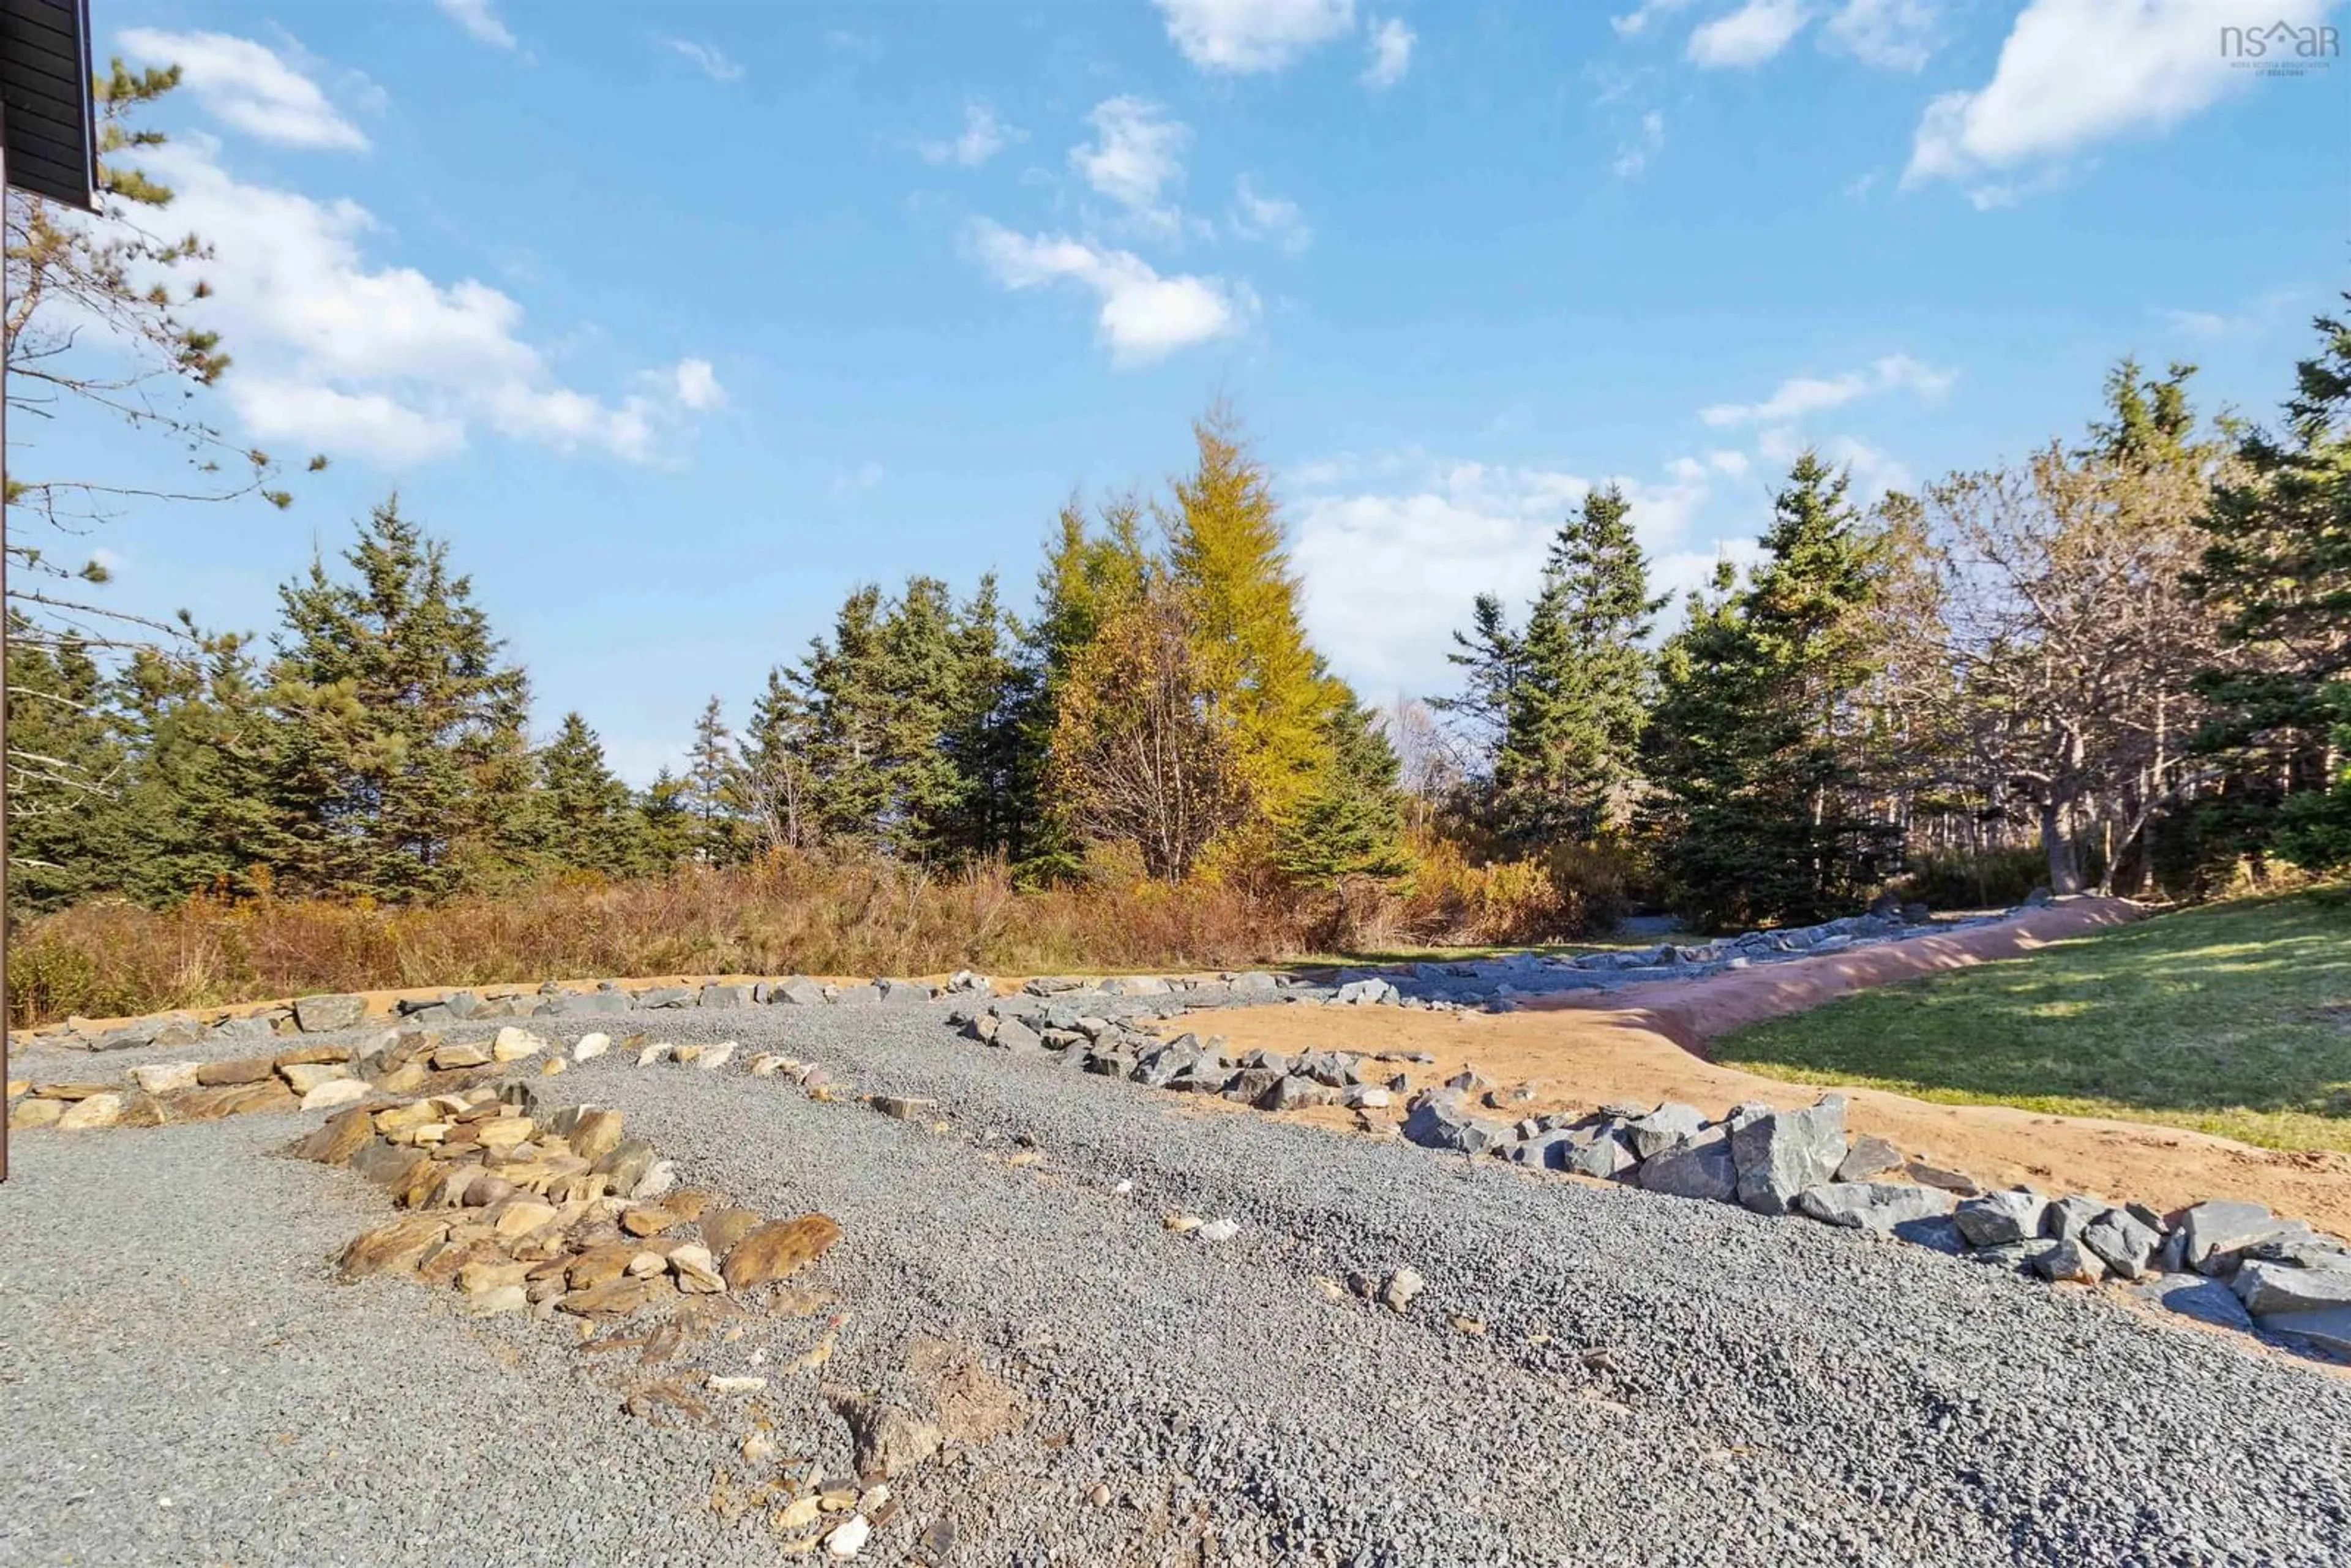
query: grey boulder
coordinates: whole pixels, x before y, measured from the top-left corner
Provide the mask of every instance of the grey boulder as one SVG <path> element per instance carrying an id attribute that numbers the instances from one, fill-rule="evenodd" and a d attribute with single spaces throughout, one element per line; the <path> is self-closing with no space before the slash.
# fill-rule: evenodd
<path id="1" fill-rule="evenodd" d="M 2049 1202 L 2042 1196 L 2023 1187 L 1990 1193 L 1960 1202 L 1953 1215 L 1961 1236 L 1973 1247 L 1985 1248 L 2007 1245 L 2038 1238 L 2042 1232 Z"/>
<path id="2" fill-rule="evenodd" d="M 324 1032 L 355 1027 L 363 1021 L 366 1014 L 366 1002 L 363 997 L 349 994 L 321 994 L 298 998 L 293 1005 L 298 1028 L 304 1032 Z"/>
<path id="3" fill-rule="evenodd" d="M 1846 1153 L 1844 1121 L 1846 1101 L 1831 1093 L 1811 1108 L 1791 1111 L 1769 1111 L 1738 1120 L 1729 1139 L 1735 1166 L 1738 1201 L 1752 1211 L 1774 1216 L 1786 1214 L 1801 1192 L 1831 1180 Z"/>
<path id="4" fill-rule="evenodd" d="M 1941 1189 L 1904 1184 L 1873 1183 L 1835 1183 L 1814 1186 L 1799 1195 L 1796 1207 L 1807 1216 L 1827 1224 L 1892 1235 L 1899 1225 L 1949 1215 L 1957 1203 L 1952 1195 Z"/>
<path id="5" fill-rule="evenodd" d="M 2182 1215 L 2179 1228 L 2183 1239 L 2183 1260 L 2189 1268 L 2208 1275 L 2226 1274 L 2234 1264 L 2234 1254 L 2288 1230 L 2303 1228 L 2279 1220 L 2264 1206 L 2242 1200 L 2212 1199 L 2192 1206 Z"/>
<path id="6" fill-rule="evenodd" d="M 2275 1314 L 2351 1309 L 2351 1269 L 2307 1268 L 2255 1259 L 2245 1262 L 2237 1272 L 2231 1286 L 2249 1312 L 2258 1319 Z"/>
<path id="7" fill-rule="evenodd" d="M 2081 1234 L 2080 1243 L 2101 1261 L 2109 1272 L 2129 1280 L 2138 1280 L 2149 1271 L 2153 1257 L 2162 1239 L 2161 1234 L 2125 1209 L 2111 1209 L 2092 1222 Z"/>
<path id="8" fill-rule="evenodd" d="M 1635 1181 L 1646 1190 L 1680 1197 L 1726 1202 L 1735 1199 L 1740 1186 L 1729 1138 L 1719 1130 L 1677 1142 L 1646 1158 L 1638 1167 Z"/>
<path id="9" fill-rule="evenodd" d="M 1629 1123 L 1624 1130 L 1637 1157 L 1647 1160 L 1672 1145 L 1696 1137 L 1706 1126 L 1705 1115 L 1693 1106 L 1669 1101 Z"/>

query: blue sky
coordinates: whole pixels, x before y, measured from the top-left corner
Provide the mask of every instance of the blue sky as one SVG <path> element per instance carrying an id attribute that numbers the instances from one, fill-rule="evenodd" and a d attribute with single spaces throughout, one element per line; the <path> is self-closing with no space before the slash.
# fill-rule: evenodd
<path id="1" fill-rule="evenodd" d="M 2022 453 L 2091 417 L 2102 372 L 2121 353 L 2198 361 L 2204 398 L 2266 416 L 2351 261 L 2351 62 L 2279 78 L 2221 58 L 2227 23 L 2342 24 L 2327 0 L 1570 0 L 1527 5 L 1318 0 L 1104 0 L 1092 4 L 219 4 L 98 0 L 99 50 L 188 68 L 157 166 L 216 249 L 211 311 L 236 361 L 207 410 L 242 440 L 336 459 L 290 510 L 131 507 L 91 539 L 117 563 L 116 601 L 242 629 L 274 623 L 274 587 L 386 492 L 444 537 L 534 680 L 539 726 L 581 709 L 635 781 L 681 753 L 700 702 L 717 692 L 738 720 L 770 664 L 796 657 L 852 584 L 924 570 L 965 587 L 991 566 L 1025 601 L 1045 528 L 1071 490 L 1156 486 L 1186 459 L 1189 418 L 1221 395 L 1242 413 L 1280 478 L 1317 643 L 1373 702 L 1443 688 L 1446 634 L 1480 588 L 1528 595 L 1548 531 L 1593 480 L 1622 479 L 1666 581 L 1687 585 L 1755 532 L 1792 451 L 1817 443 L 1872 491 Z M 16 423 L 19 472 L 151 461 L 115 427 Z"/>

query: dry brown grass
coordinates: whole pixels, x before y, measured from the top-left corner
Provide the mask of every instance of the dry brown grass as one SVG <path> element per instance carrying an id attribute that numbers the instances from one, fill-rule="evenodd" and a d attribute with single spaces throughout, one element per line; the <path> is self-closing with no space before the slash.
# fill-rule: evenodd
<path id="1" fill-rule="evenodd" d="M 1582 898 L 1562 895 L 1539 866 L 1472 867 L 1437 852 L 1404 889 L 1357 887 L 1311 894 L 1210 883 L 1172 887 L 1145 881 L 1019 891 L 1000 866 L 942 875 L 879 862 L 779 857 L 758 864 L 626 883 L 569 876 L 498 893 L 406 906 L 274 897 L 235 903 L 203 897 L 163 910 L 100 900 L 25 924 L 12 946 L 8 971 L 10 1019 L 20 1026 L 79 1015 L 102 1018 L 314 992 L 670 974 L 935 974 L 964 967 L 1001 973 L 1226 967 L 1416 943 L 1553 940 L 1580 929 L 1589 913 Z"/>

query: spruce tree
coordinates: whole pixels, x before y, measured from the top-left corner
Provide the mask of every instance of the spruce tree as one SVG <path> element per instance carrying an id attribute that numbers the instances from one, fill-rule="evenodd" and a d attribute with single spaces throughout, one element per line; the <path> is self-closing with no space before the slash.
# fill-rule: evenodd
<path id="1" fill-rule="evenodd" d="M 1863 616 L 1876 591 L 1879 548 L 1847 499 L 1847 478 L 1806 452 L 1796 460 L 1762 540 L 1765 557 L 1741 590 L 1726 570 L 1710 599 L 1694 599 L 1687 624 L 1669 643 L 1661 664 L 1662 698 L 1653 719 L 1652 776 L 1662 789 L 1651 818 L 1661 832 L 1660 862 L 1680 912 L 1710 925 L 1771 917 L 1798 923 L 1818 919 L 1853 902 L 1877 875 L 1887 831 L 1856 809 L 1853 788 L 1857 773 L 1854 697 L 1872 670 Z"/>
<path id="2" fill-rule="evenodd" d="M 1624 822 L 1638 772 L 1637 750 L 1648 707 L 1652 659 L 1644 643 L 1662 601 L 1648 594 L 1646 562 L 1629 524 L 1629 503 L 1614 485 L 1588 493 L 1579 511 L 1563 523 L 1551 548 L 1542 585 L 1519 637 L 1502 692 L 1501 737 L 1494 759 L 1492 816 L 1505 841 L 1526 849 L 1564 840 L 1584 841 Z"/>
<path id="3" fill-rule="evenodd" d="M 279 591 L 284 625 L 270 670 L 274 742 L 270 859 L 292 883 L 309 890 L 396 899 L 453 892 L 475 869 L 510 858 L 525 809 L 527 680 L 521 668 L 507 664 L 466 578 L 449 573 L 445 543 L 429 538 L 389 500 L 373 512 L 343 558 L 355 580 L 337 581 L 321 560 Z"/>
<path id="4" fill-rule="evenodd" d="M 636 812 L 646 853 L 652 866 L 659 873 L 669 873 L 694 857 L 699 823 L 689 804 L 689 784 L 664 767 L 636 800 Z"/>
<path id="5" fill-rule="evenodd" d="M 2232 793 L 2260 801 L 2261 822 L 2248 837 L 2259 845 L 2273 824 L 2282 831 L 2277 847 L 2290 858 L 2317 869 L 2351 862 L 2351 772 L 2339 771 L 2351 746 L 2351 319 L 2319 318 L 2313 323 L 2322 340 L 2318 353 L 2298 363 L 2282 433 L 2249 430 L 2237 447 L 2241 476 L 2217 486 L 2200 526 L 2210 539 L 2193 586 L 2225 612 L 2221 643 L 2238 657 L 2201 676 L 2198 688 L 2216 707 L 2200 744 L 2208 751 L 2234 755 L 2251 787 Z"/>
<path id="6" fill-rule="evenodd" d="M 272 822 L 267 772 L 274 737 L 258 675 L 241 635 L 209 636 L 186 624 L 184 633 L 194 658 L 170 656 L 151 649 L 137 650 L 117 679 L 118 705 L 131 760 L 121 786 L 102 811 L 115 869 L 106 885 L 149 904 L 164 904 L 200 891 L 236 894 L 252 892 L 267 882 L 266 853 Z"/>
<path id="7" fill-rule="evenodd" d="M 1287 878 L 1302 885 L 1325 887 L 1349 876 L 1389 877 L 1403 873 L 1410 864 L 1401 841 L 1404 829 L 1400 759 L 1373 714 L 1341 683 L 1342 699 L 1332 705 L 1326 718 L 1325 737 L 1332 760 L 1280 834 L 1276 864 Z"/>
<path id="8" fill-rule="evenodd" d="M 539 863 L 570 870 L 590 871 L 618 879 L 643 874 L 652 869 L 642 822 L 628 787 L 610 770 L 599 737 L 577 711 L 566 715 L 555 737 L 536 753 L 536 788 L 532 799 L 531 846 Z"/>
<path id="9" fill-rule="evenodd" d="M 742 810 L 741 768 L 732 732 L 725 723 L 721 699 L 714 694 L 697 719 L 684 789 L 684 804 L 692 820 L 691 857 L 703 864 L 727 865 L 742 860 L 749 851 L 749 838 Z"/>
<path id="10" fill-rule="evenodd" d="M 75 637 L 35 637 L 29 622 L 13 609 L 7 654 L 10 699 L 7 768 L 9 907 L 16 915 L 64 906 L 95 892 L 110 890 L 124 868 L 119 847 L 107 844 L 106 819 L 130 764 L 104 673 L 88 647 Z"/>
<path id="11" fill-rule="evenodd" d="M 1454 694 L 1431 696 L 1426 700 L 1433 710 L 1449 716 L 1472 747 L 1486 757 L 1489 780 L 1496 757 L 1507 737 L 1512 692 L 1520 685 L 1525 655 L 1520 636 L 1511 628 L 1499 597 L 1483 592 L 1475 598 L 1471 629 L 1452 632 L 1455 648 L 1447 654 L 1448 662 L 1465 671 L 1463 689 Z"/>

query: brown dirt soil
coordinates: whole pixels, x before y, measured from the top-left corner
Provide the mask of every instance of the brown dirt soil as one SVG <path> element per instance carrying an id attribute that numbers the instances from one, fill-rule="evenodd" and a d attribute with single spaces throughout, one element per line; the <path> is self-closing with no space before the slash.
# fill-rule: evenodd
<path id="1" fill-rule="evenodd" d="M 1849 991 L 2023 956 L 2050 944 L 2140 918 L 2146 911 L 2124 899 L 2085 897 L 2028 911 L 2003 921 L 1896 943 L 1728 971 L 1698 979 L 1651 983 L 1613 996 L 1587 991 L 1520 1002 L 1525 1009 L 1593 1008 L 1619 1011 L 1633 998 L 1651 1026 L 1687 1050 L 1705 1056 L 1708 1041 L 1743 1026 L 1813 1008 Z"/>
<path id="2" fill-rule="evenodd" d="M 1416 1090 L 1472 1066 L 1501 1088 L 1506 1103 L 1495 1117 L 1677 1099 L 1719 1117 L 1741 1100 L 1791 1107 L 1811 1103 L 1823 1090 L 1737 1071 L 1695 1054 L 1708 1038 L 1740 1024 L 1800 1009 L 1855 988 L 2025 952 L 2066 935 L 2134 917 L 2129 905 L 2083 901 L 1992 927 L 1498 1015 L 1286 1005 L 1203 1012 L 1160 1026 L 1224 1035 L 1233 1049 L 1427 1051 L 1434 1064 L 1402 1068 Z M 2192 1131 L 2103 1119 L 2065 1117 L 2001 1106 L 1937 1104 L 1876 1089 L 1847 1088 L 1849 1126 L 1885 1137 L 1909 1155 L 1996 1186 L 2022 1182 L 2047 1191 L 2094 1193 L 2172 1209 L 2212 1196 L 2247 1198 L 2351 1239 L 2351 1155 L 2264 1150 Z M 1326 1109 L 1287 1113 L 1328 1127 L 1357 1126 L 1357 1113 Z M 1400 1103 L 1385 1118 L 1401 1121 Z"/>

